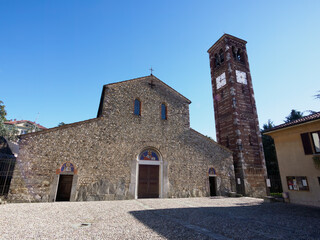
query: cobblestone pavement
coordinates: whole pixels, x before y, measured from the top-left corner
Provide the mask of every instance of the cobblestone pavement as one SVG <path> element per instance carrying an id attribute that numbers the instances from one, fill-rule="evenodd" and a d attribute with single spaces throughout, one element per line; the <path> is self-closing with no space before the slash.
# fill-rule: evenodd
<path id="1" fill-rule="evenodd" d="M 262 199 L 248 198 L 218 198 L 151 199 L 130 200 L 122 201 L 86 202 L 29 203 L 25 204 L 12 204 L 0 205 L 0 239 L 122 239 L 234 239 L 320 239 L 320 209 L 281 203 L 263 203 Z"/>

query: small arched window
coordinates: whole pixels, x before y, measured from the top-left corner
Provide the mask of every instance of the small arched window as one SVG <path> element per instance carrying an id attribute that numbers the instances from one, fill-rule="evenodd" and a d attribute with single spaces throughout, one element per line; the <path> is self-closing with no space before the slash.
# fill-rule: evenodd
<path id="1" fill-rule="evenodd" d="M 220 66 L 220 63 L 218 54 L 215 54 L 215 67 Z"/>
<path id="2" fill-rule="evenodd" d="M 249 139 L 249 145 L 252 146 L 253 145 L 252 140 L 251 134 L 250 133 L 248 137 Z"/>
<path id="3" fill-rule="evenodd" d="M 141 101 L 137 99 L 135 99 L 134 104 L 134 115 L 140 116 L 141 114 Z"/>
<path id="4" fill-rule="evenodd" d="M 224 53 L 222 49 L 220 49 L 219 54 L 221 64 L 222 63 L 224 62 Z"/>
<path id="5" fill-rule="evenodd" d="M 242 86 L 242 92 L 244 95 L 245 92 L 245 88 L 243 84 Z"/>
<path id="6" fill-rule="evenodd" d="M 235 47 L 233 45 L 232 47 L 232 52 L 234 59 L 236 59 L 237 53 L 237 51 Z"/>
<path id="7" fill-rule="evenodd" d="M 237 54 L 237 60 L 242 62 L 243 61 L 242 57 L 242 53 L 240 49 L 238 49 Z"/>
<path id="8" fill-rule="evenodd" d="M 167 107 L 163 102 L 161 105 L 161 119 L 163 120 L 167 120 Z"/>

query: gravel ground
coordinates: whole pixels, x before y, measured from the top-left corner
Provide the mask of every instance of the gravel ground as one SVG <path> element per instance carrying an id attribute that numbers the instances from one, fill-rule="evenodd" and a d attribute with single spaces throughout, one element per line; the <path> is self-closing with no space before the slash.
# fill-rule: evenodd
<path id="1" fill-rule="evenodd" d="M 0 239 L 139 239 L 272 239 L 320 239 L 320 209 L 281 203 L 263 203 L 262 199 L 248 198 L 225 198 L 217 197 L 213 198 L 156 199 L 146 199 L 119 201 L 87 202 L 26 203 L 22 204 L 12 204 L 0 205 Z"/>

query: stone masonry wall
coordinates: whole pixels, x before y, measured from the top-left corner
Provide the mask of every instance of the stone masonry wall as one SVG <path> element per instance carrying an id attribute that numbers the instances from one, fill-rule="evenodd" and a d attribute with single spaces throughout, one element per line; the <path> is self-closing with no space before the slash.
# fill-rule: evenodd
<path id="1" fill-rule="evenodd" d="M 209 196 L 208 168 L 215 167 L 217 174 L 218 193 L 224 195 L 233 190 L 234 175 L 232 153 L 215 142 L 191 129 L 189 125 L 189 100 L 182 96 L 153 76 L 107 85 L 104 88 L 104 98 L 102 102 L 102 115 L 98 118 L 22 136 L 20 143 L 20 153 L 18 157 L 9 195 L 10 200 L 15 202 L 36 201 L 52 201 L 56 190 L 57 180 L 57 171 L 65 161 L 75 164 L 77 178 L 75 194 L 73 200 L 78 201 L 97 200 L 130 199 L 135 197 L 132 188 L 132 180 L 135 173 L 133 166 L 137 163 L 138 155 L 145 149 L 151 147 L 159 151 L 161 155 L 168 180 L 163 183 L 165 191 L 163 197 Z M 135 97 L 141 100 L 141 117 L 133 114 Z M 166 103 L 168 120 L 162 120 L 160 116 L 160 109 L 161 103 Z M 151 80 L 155 86 L 150 85 Z"/>

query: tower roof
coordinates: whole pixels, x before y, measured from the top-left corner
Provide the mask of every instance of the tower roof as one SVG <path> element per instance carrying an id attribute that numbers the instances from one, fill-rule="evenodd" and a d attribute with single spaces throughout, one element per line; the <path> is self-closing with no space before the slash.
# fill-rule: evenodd
<path id="1" fill-rule="evenodd" d="M 248 42 L 244 40 L 236 37 L 229 34 L 226 34 L 226 33 L 218 39 L 208 50 L 207 52 L 210 53 L 213 48 L 226 38 L 229 38 L 242 43 L 245 44 Z"/>

